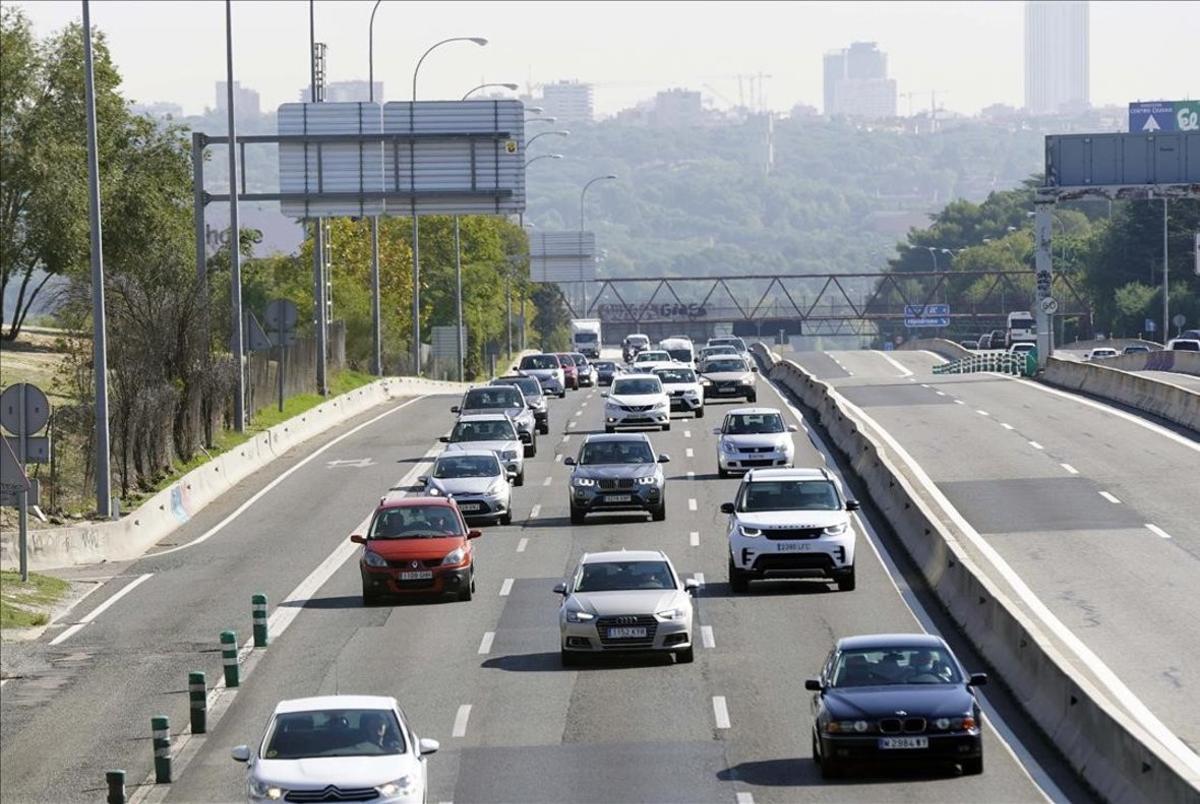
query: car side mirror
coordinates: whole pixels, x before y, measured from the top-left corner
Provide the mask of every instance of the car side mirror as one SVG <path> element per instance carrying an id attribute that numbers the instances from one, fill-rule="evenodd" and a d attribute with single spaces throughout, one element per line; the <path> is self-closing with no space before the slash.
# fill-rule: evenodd
<path id="1" fill-rule="evenodd" d="M 577 465 L 576 459 L 570 456 L 564 457 L 563 464 L 566 466 L 573 466 Z"/>
<path id="2" fill-rule="evenodd" d="M 670 462 L 671 459 L 669 455 L 664 453 L 659 455 L 657 459 L 657 463 L 665 463 Z"/>
<path id="3" fill-rule="evenodd" d="M 601 395 L 602 398 L 606 398 L 610 395 L 608 391 L 602 391 L 600 395 Z"/>
<path id="4" fill-rule="evenodd" d="M 725 502 L 720 505 L 719 509 L 721 513 L 727 514 L 731 514 L 735 513 L 735 508 L 733 502 Z"/>
<path id="5" fill-rule="evenodd" d="M 437 740 L 421 738 L 418 743 L 418 748 L 420 756 L 424 756 L 435 753 L 440 750 L 440 744 Z"/>
<path id="6" fill-rule="evenodd" d="M 482 531 L 476 529 L 468 530 L 467 537 L 469 539 L 477 539 L 483 535 Z"/>
<path id="7" fill-rule="evenodd" d="M 239 745 L 231 749 L 231 755 L 234 760 L 240 762 L 248 762 L 252 753 L 247 745 Z"/>
<path id="8" fill-rule="evenodd" d="M 429 482 L 429 477 L 425 475 L 417 476 L 418 483 L 425 484 Z"/>
<path id="9" fill-rule="evenodd" d="M 971 674 L 967 686 L 974 687 L 985 686 L 987 683 L 987 675 L 984 673 L 978 673 L 974 674 Z"/>
<path id="10" fill-rule="evenodd" d="M 845 510 L 850 511 L 855 511 L 860 510 L 861 506 L 860 502 L 852 499 L 847 501 L 845 505 Z"/>
<path id="11" fill-rule="evenodd" d="M 794 433 L 799 431 L 799 427 L 798 426 L 793 424 L 794 425 L 788 425 L 787 427 L 787 431 L 790 432 Z"/>
<path id="12" fill-rule="evenodd" d="M 567 595 L 567 586 L 566 582 L 560 581 L 553 586 L 553 592 L 563 596 Z"/>
<path id="13" fill-rule="evenodd" d="M 805 690 L 814 691 L 818 692 L 822 690 L 822 685 L 820 680 L 816 678 L 810 678 L 805 680 Z"/>
<path id="14" fill-rule="evenodd" d="M 711 431 L 713 435 L 721 435 L 722 431 L 720 427 L 714 427 Z"/>
<path id="15" fill-rule="evenodd" d="M 690 594 L 696 594 L 700 588 L 699 582 L 693 578 L 685 579 L 684 588 Z"/>
<path id="16" fill-rule="evenodd" d="M 349 537 L 349 540 L 354 543 L 361 544 L 366 544 L 367 540 L 365 536 L 358 534 L 354 534 Z"/>
<path id="17" fill-rule="evenodd" d="M 758 370 L 757 366 L 751 366 L 751 371 L 752 373 L 756 373 L 759 371 Z"/>
<path id="18" fill-rule="evenodd" d="M 450 439 L 449 435 L 444 435 L 439 437 L 439 442 L 445 443 L 449 443 Z"/>
<path id="19" fill-rule="evenodd" d="M 451 413 L 457 413 L 460 411 L 460 407 L 457 405 L 455 405 L 450 408 Z"/>

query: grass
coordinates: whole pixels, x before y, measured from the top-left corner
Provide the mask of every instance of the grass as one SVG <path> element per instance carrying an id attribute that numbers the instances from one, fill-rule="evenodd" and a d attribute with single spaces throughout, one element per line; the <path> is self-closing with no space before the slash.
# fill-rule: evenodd
<path id="1" fill-rule="evenodd" d="M 5 341 L 2 345 L 3 356 L 0 360 L 0 388 L 21 382 L 34 384 L 46 393 L 52 405 L 65 404 L 68 400 L 61 392 L 58 381 L 58 370 L 66 358 L 66 354 L 58 350 L 58 335 L 36 332 L 24 331 L 16 342 Z"/>
<path id="2" fill-rule="evenodd" d="M 21 583 L 18 571 L 0 571 L 0 628 L 16 628 L 45 625 L 49 620 L 49 609 L 69 592 L 70 584 L 66 581 L 50 576 L 30 573 L 28 583 Z"/>

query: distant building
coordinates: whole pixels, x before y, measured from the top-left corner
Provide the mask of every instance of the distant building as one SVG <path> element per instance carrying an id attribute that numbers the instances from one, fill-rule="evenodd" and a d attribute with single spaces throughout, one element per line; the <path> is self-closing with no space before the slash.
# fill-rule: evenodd
<path id="1" fill-rule="evenodd" d="M 261 114 L 259 93 L 254 90 L 242 87 L 236 80 L 233 84 L 234 104 L 235 116 L 240 117 L 256 117 Z M 215 84 L 216 109 L 218 113 L 225 114 L 227 109 L 227 82 L 218 80 Z"/>
<path id="2" fill-rule="evenodd" d="M 794 120 L 799 119 L 813 119 L 819 117 L 819 110 L 814 106 L 801 102 L 793 106 L 790 112 L 789 117 Z"/>
<path id="3" fill-rule="evenodd" d="M 657 93 L 654 102 L 654 120 L 656 125 L 663 127 L 680 127 L 700 125 L 703 121 L 705 115 L 700 92 L 682 89 L 672 89 Z"/>
<path id="4" fill-rule="evenodd" d="M 149 116 L 153 118 L 161 118 L 169 116 L 173 118 L 178 118 L 183 116 L 183 109 L 181 105 L 169 102 L 160 101 L 141 104 L 137 103 L 131 104 L 130 109 L 133 114 L 141 116 Z"/>
<path id="5" fill-rule="evenodd" d="M 554 116 L 559 124 L 566 125 L 594 122 L 594 109 L 593 88 L 591 84 L 563 80 L 555 83 L 543 85 L 540 105 L 546 116 Z"/>
<path id="6" fill-rule="evenodd" d="M 873 42 L 856 42 L 844 50 L 827 53 L 824 57 L 824 108 L 826 116 L 868 119 L 895 117 L 897 95 L 895 81 L 887 77 L 887 58 Z"/>
<path id="7" fill-rule="evenodd" d="M 370 101 L 369 82 L 364 80 L 350 80 L 327 83 L 325 87 L 325 102 L 366 102 Z M 374 100 L 378 103 L 384 102 L 384 87 L 383 82 L 375 81 L 374 86 Z M 299 101 L 304 102 L 311 102 L 311 85 L 307 85 L 299 91 Z"/>
<path id="8" fill-rule="evenodd" d="M 1025 47 L 1024 51 L 1025 107 L 1031 114 L 1049 114 L 1072 113 L 1088 108 L 1090 101 L 1089 10 L 1086 0 L 1031 0 L 1025 4 L 1024 27 Z"/>

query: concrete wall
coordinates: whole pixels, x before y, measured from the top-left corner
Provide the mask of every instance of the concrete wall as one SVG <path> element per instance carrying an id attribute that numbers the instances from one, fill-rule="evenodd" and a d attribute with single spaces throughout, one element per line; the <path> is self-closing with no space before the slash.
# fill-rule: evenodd
<path id="1" fill-rule="evenodd" d="M 1137 353 L 1102 359 L 1096 362 L 1095 365 L 1127 371 L 1140 371 L 1144 370 L 1167 371 L 1200 376 L 1200 352 L 1160 350 L 1144 353 Z"/>
<path id="2" fill-rule="evenodd" d="M 963 537 L 946 526 L 919 492 L 919 484 L 895 463 L 881 442 L 854 414 L 847 400 L 792 361 L 780 361 L 759 345 L 754 350 L 767 376 L 789 390 L 817 414 L 835 446 L 843 453 L 938 598 L 1032 719 L 1062 751 L 1073 767 L 1105 800 L 1124 802 L 1195 801 L 1200 794 L 1200 775 L 1192 771 L 1091 680 L 1088 673 L 1054 643 L 1043 623 L 1026 614 L 1001 584 L 995 567 L 977 562 L 964 546 Z"/>
<path id="3" fill-rule="evenodd" d="M 1110 366 L 1108 360 L 1098 363 L 1080 363 L 1051 357 L 1039 379 L 1047 384 L 1072 391 L 1082 392 L 1140 410 L 1200 433 L 1200 394 L 1184 388 Z"/>

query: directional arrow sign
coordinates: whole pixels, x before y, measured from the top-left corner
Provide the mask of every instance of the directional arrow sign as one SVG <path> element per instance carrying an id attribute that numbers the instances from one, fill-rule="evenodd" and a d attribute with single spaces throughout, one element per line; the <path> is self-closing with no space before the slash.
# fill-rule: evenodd
<path id="1" fill-rule="evenodd" d="M 1146 121 L 1143 125 L 1141 130 L 1147 132 L 1159 131 L 1160 127 L 1153 115 L 1147 117 Z"/>
<path id="2" fill-rule="evenodd" d="M 342 459 L 327 461 L 327 468 L 343 468 L 347 467 L 354 468 L 364 468 L 375 464 L 372 458 L 364 458 L 360 459 Z"/>

